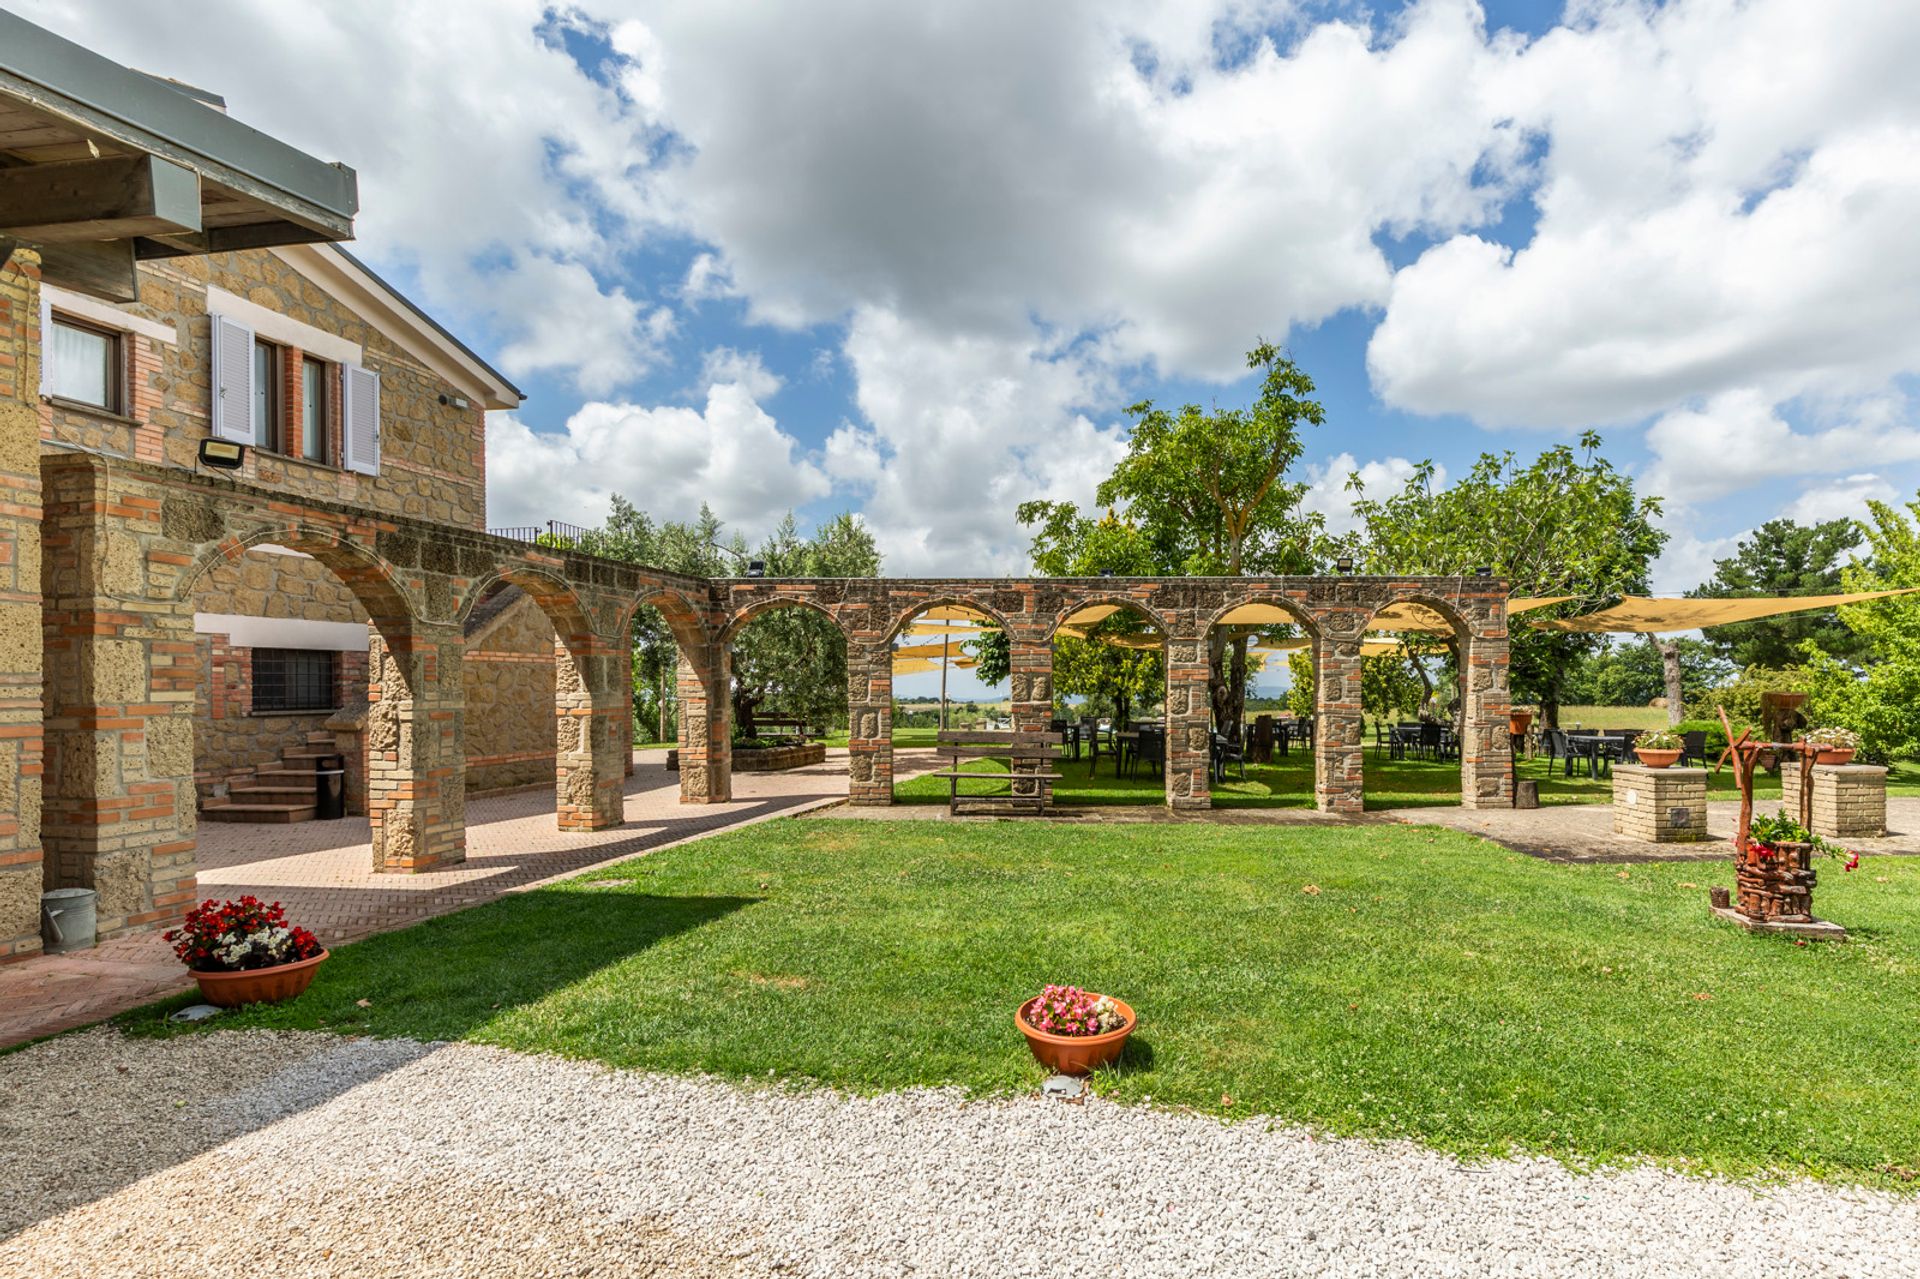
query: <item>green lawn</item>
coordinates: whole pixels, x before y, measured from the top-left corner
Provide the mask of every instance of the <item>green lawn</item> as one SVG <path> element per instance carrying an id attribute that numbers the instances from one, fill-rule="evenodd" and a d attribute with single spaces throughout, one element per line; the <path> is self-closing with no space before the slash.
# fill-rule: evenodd
<path id="1" fill-rule="evenodd" d="M 1127 997 L 1143 1021 L 1125 1057 L 1096 1086 L 1118 1100 L 1307 1123 L 1333 1133 L 1412 1138 L 1468 1155 L 1524 1148 L 1584 1163 L 1637 1157 L 1736 1174 L 1780 1170 L 1894 1186 L 1920 1162 L 1920 860 L 1873 859 L 1855 875 L 1823 871 L 1819 907 L 1854 930 L 1844 946 L 1756 938 L 1708 918 L 1706 885 L 1731 880 L 1726 864 L 1575 866 L 1534 861 L 1463 834 L 1419 827 L 1240 827 L 782 820 L 687 845 L 341 949 L 297 1003 L 223 1017 L 213 1024 L 473 1041 L 641 1068 L 874 1089 L 949 1083 L 983 1094 L 1032 1089 L 1042 1078 L 1010 1021 L 1017 1003 L 1047 981 L 1071 981 Z M 200 1033 L 159 1022 L 181 999 L 122 1019 L 140 1032 Z"/>
<path id="2" fill-rule="evenodd" d="M 1368 809 L 1378 810 L 1458 804 L 1459 800 L 1459 763 L 1385 757 L 1370 744 L 1366 747 L 1364 767 Z M 1234 770 L 1225 784 L 1212 789 L 1216 807 L 1313 808 L 1311 757 L 1297 748 L 1271 765 L 1248 764 L 1244 782 Z M 1085 756 L 1079 762 L 1063 758 L 1056 770 L 1064 775 L 1054 791 L 1060 804 L 1151 804 L 1163 801 L 1163 780 L 1141 768 L 1128 777 L 1115 777 L 1111 756 L 1102 756 L 1097 773 L 1091 776 Z M 1611 802 L 1611 777 L 1564 776 L 1556 765 L 1549 776 L 1545 759 L 1521 759 L 1517 775 L 1537 781 L 1542 804 Z M 949 785 L 944 779 L 921 777 L 895 784 L 895 799 L 902 803 L 946 803 Z M 1731 769 L 1709 775 L 1710 793 L 1727 798 L 1737 798 Z M 1006 790 L 1003 782 L 961 782 L 962 793 L 985 796 Z M 1756 797 L 1778 799 L 1780 792 L 1779 780 L 1762 775 L 1756 786 Z M 968 767 L 1005 775 L 1003 761 L 970 761 Z"/>

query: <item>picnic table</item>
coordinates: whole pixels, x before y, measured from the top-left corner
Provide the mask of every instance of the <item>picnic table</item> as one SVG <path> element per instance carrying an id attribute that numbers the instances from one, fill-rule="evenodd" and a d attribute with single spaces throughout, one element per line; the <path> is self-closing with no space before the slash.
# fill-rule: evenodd
<path id="1" fill-rule="evenodd" d="M 935 750 L 944 758 L 949 767 L 930 775 L 949 781 L 949 814 L 960 815 L 962 804 L 979 804 L 994 812 L 1045 814 L 1050 797 L 1051 783 L 1063 777 L 1051 769 L 1064 736 L 1058 732 L 943 730 L 938 733 Z M 960 795 L 957 789 L 963 780 L 1005 781 L 1008 789 L 1006 794 Z M 1007 760 L 1008 773 L 961 767 L 967 761 Z"/>

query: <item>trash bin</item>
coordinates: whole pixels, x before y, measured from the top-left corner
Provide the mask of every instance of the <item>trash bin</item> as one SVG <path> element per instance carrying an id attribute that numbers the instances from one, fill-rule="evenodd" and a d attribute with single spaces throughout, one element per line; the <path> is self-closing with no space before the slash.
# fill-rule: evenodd
<path id="1" fill-rule="evenodd" d="M 315 794 L 316 818 L 322 820 L 343 818 L 346 814 L 345 787 L 345 760 L 343 755 L 323 755 L 316 760 Z"/>
<path id="2" fill-rule="evenodd" d="M 55 954 L 92 948 L 96 943 L 96 915 L 97 891 L 89 888 L 64 888 L 45 892 L 41 895 L 43 947 L 45 953 Z"/>

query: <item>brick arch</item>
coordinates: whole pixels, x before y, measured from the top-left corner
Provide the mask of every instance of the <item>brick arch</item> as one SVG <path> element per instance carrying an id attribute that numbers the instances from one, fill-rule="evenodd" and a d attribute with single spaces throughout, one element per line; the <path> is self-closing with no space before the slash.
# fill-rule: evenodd
<path id="1" fill-rule="evenodd" d="M 585 603 L 573 585 L 548 569 L 522 564 L 505 564 L 481 578 L 467 591 L 452 620 L 455 625 L 464 627 L 473 610 L 497 585 L 508 584 L 518 587 L 536 602 L 562 641 L 569 643 L 585 642 L 595 631 Z"/>
<path id="2" fill-rule="evenodd" d="M 1124 594 L 1096 591 L 1082 597 L 1077 597 L 1056 610 L 1046 625 L 1044 635 L 1046 642 L 1051 643 L 1056 636 L 1059 627 L 1074 613 L 1091 606 L 1109 604 L 1138 615 L 1155 626 L 1163 635 L 1170 634 L 1170 621 L 1157 610 L 1141 600 Z"/>
<path id="3" fill-rule="evenodd" d="M 1289 613 L 1293 619 L 1290 624 L 1300 627 L 1309 639 L 1319 641 L 1323 629 L 1310 610 L 1301 602 L 1284 595 L 1256 592 L 1230 596 L 1204 619 L 1200 628 L 1201 635 L 1208 635 L 1230 613 L 1241 607 L 1257 604 L 1277 607 Z"/>
<path id="4" fill-rule="evenodd" d="M 837 608 L 808 596 L 794 595 L 775 595 L 759 599 L 739 608 L 727 618 L 718 635 L 718 643 L 729 646 L 742 630 L 759 616 L 784 608 L 801 608 L 816 612 L 830 620 L 841 633 L 851 639 Z"/>
<path id="5" fill-rule="evenodd" d="M 710 642 L 709 628 L 702 610 L 681 591 L 664 584 L 643 584 L 638 595 L 620 605 L 614 635 L 619 636 L 629 634 L 634 613 L 642 606 L 650 606 L 658 610 L 665 618 L 676 643 L 683 651 L 700 649 Z"/>
<path id="6" fill-rule="evenodd" d="M 304 552 L 326 566 L 355 595 L 375 628 L 390 639 L 407 635 L 420 613 L 419 605 L 392 565 L 373 551 L 330 528 L 301 524 L 257 529 L 224 537 L 201 550 L 175 586 L 174 602 L 190 604 L 194 590 L 215 567 L 237 561 L 250 548 L 264 544 L 279 545 Z"/>
<path id="7" fill-rule="evenodd" d="M 954 593 L 916 601 L 904 610 L 895 614 L 884 633 L 883 643 L 890 646 L 913 620 L 931 609 L 943 607 L 959 607 L 974 610 L 984 615 L 1002 630 L 1010 633 L 1014 630 L 1003 611 L 985 603 L 977 596 L 961 593 Z"/>
<path id="8" fill-rule="evenodd" d="M 1397 605 L 1410 604 L 1426 607 L 1437 613 L 1454 628 L 1453 637 L 1465 644 L 1478 632 L 1472 620 L 1459 606 L 1457 601 L 1451 600 L 1441 593 L 1421 590 L 1394 592 L 1392 597 L 1377 602 L 1367 611 L 1363 632 L 1372 628 L 1375 620 L 1381 612 Z"/>

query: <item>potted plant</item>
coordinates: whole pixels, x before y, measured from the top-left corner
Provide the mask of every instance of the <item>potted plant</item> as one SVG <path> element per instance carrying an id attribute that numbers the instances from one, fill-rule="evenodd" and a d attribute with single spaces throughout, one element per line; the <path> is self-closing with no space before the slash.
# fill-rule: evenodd
<path id="1" fill-rule="evenodd" d="M 1803 739 L 1817 749 L 1816 763 L 1826 765 L 1838 765 L 1850 763 L 1861 746 L 1861 737 L 1853 731 L 1839 726 L 1816 728 L 1804 734 Z"/>
<path id="2" fill-rule="evenodd" d="M 1859 866 L 1858 854 L 1836 846 L 1814 834 L 1782 810 L 1774 816 L 1755 816 L 1749 823 L 1745 856 L 1736 863 L 1737 911 L 1753 919 L 1791 922 L 1812 920 L 1811 897 L 1817 877 L 1810 860 L 1815 853 L 1840 859 L 1846 872 Z"/>
<path id="3" fill-rule="evenodd" d="M 1073 986 L 1047 985 L 1040 994 L 1020 1004 L 1015 1020 L 1036 1060 L 1055 1073 L 1081 1076 L 1116 1059 L 1138 1021 L 1133 1009 L 1123 1001 Z"/>
<path id="4" fill-rule="evenodd" d="M 250 894 L 236 901 L 216 902 L 210 899 L 188 913 L 182 926 L 163 935 L 195 978 L 206 1001 L 222 1008 L 290 999 L 305 991 L 329 953 L 308 929 L 289 925 L 281 903 L 264 904 Z"/>
<path id="5" fill-rule="evenodd" d="M 1641 734 L 1635 741 L 1634 749 L 1639 761 L 1648 768 L 1663 769 L 1670 767 L 1680 759 L 1684 749 L 1684 742 L 1680 735 L 1670 730 L 1657 730 Z"/>
<path id="6" fill-rule="evenodd" d="M 1533 717 L 1533 712 L 1528 710 L 1514 709 L 1509 712 L 1509 734 L 1515 736 L 1524 736 L 1529 730 Z"/>

